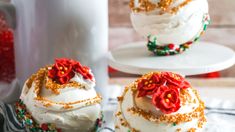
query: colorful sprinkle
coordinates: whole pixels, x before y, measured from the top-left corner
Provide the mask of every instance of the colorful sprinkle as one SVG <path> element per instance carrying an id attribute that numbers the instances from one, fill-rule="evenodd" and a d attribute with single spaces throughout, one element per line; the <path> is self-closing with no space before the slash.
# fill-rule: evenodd
<path id="1" fill-rule="evenodd" d="M 203 35 L 207 28 L 210 23 L 210 19 L 208 14 L 205 14 L 203 17 L 203 25 L 202 29 L 203 28 L 201 32 L 192 40 L 194 41 L 189 41 L 183 44 L 179 45 L 173 44 L 173 43 L 163 46 L 157 45 L 157 39 L 158 38 L 154 37 L 153 40 L 151 40 L 149 39 L 153 36 L 150 35 L 146 38 L 148 38 L 148 42 L 147 44 L 148 50 L 154 53 L 154 55 L 161 56 L 173 55 L 181 53 L 190 47 L 191 45 L 192 44 L 200 39 L 200 36 Z"/>
<path id="2" fill-rule="evenodd" d="M 31 115 L 27 112 L 26 107 L 22 100 L 20 100 L 15 103 L 16 108 L 16 112 L 18 120 L 31 132 L 61 132 L 63 131 L 59 128 L 57 128 L 55 124 L 49 123 L 44 123 L 40 125 L 35 122 Z M 104 124 L 104 117 L 103 113 L 101 113 L 101 117 L 100 118 L 96 120 L 95 129 L 94 131 L 97 131 L 101 126 L 103 122 Z"/>

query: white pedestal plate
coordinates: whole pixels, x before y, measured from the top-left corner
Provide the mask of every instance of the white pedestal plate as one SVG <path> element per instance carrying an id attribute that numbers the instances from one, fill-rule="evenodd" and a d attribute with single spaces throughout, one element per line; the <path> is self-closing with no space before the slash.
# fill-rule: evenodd
<path id="1" fill-rule="evenodd" d="M 116 69 L 127 73 L 136 74 L 144 74 L 148 72 L 155 71 L 170 71 L 178 73 L 186 76 L 190 75 L 194 75 L 218 71 L 231 67 L 235 62 L 235 52 L 231 49 L 224 46 L 212 43 L 206 42 L 198 42 L 197 44 L 193 44 L 189 49 L 181 54 L 170 56 L 155 56 L 150 53 L 147 49 L 145 42 L 133 42 L 120 47 L 111 51 L 108 56 L 110 66 Z"/>

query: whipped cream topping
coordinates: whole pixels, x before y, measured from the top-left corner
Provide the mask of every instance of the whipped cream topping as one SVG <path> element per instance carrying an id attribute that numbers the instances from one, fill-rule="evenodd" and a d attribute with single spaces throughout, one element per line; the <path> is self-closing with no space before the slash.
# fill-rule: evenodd
<path id="1" fill-rule="evenodd" d="M 88 132 L 93 129 L 95 125 L 96 119 L 100 117 L 101 111 L 101 107 L 99 103 L 101 101 L 101 97 L 97 94 L 94 88 L 96 81 L 86 80 L 77 72 L 74 77 L 69 82 L 76 82 L 80 84 L 80 87 L 74 87 L 70 85 L 64 87 L 59 90 L 59 94 L 55 94 L 51 89 L 46 88 L 45 84 L 41 87 L 39 95 L 37 93 L 35 88 L 37 87 L 36 80 L 33 81 L 31 87 L 28 87 L 27 80 L 25 84 L 20 98 L 24 103 L 36 122 L 39 124 L 46 123 L 50 123 L 54 124 L 59 128 L 60 128 L 64 131 L 81 131 Z M 41 97 L 38 99 L 39 96 Z"/>
<path id="2" fill-rule="evenodd" d="M 198 124 L 200 120 L 199 118 L 194 118 L 190 121 L 186 122 L 182 122 L 178 124 L 174 125 L 174 123 L 167 123 L 164 121 L 162 121 L 158 123 L 155 122 L 155 119 L 151 118 L 148 120 L 138 114 L 138 113 L 134 114 L 129 111 L 129 108 L 137 106 L 137 107 L 154 115 L 155 116 L 160 116 L 165 114 L 155 108 L 151 102 L 151 100 L 149 97 L 139 98 L 133 96 L 133 92 L 130 85 L 130 87 L 129 88 L 124 95 L 122 101 L 120 101 L 118 106 L 117 113 L 120 112 L 120 114 L 116 115 L 115 122 L 116 127 L 115 131 L 117 132 L 121 132 L 126 131 L 133 129 L 137 130 L 141 132 L 153 132 L 157 131 L 166 132 L 171 132 L 181 130 L 182 132 L 186 132 L 193 128 L 197 131 L 201 131 L 204 129 L 198 127 Z M 191 100 L 196 100 L 196 102 L 186 102 L 185 104 L 181 104 L 181 108 L 176 112 L 167 115 L 173 116 L 177 114 L 187 114 L 193 111 L 197 108 L 199 107 L 199 101 L 197 97 L 191 88 L 188 88 L 187 91 L 191 97 Z M 128 122 L 128 125 L 124 125 Z M 123 121 L 126 121 L 126 122 L 123 123 Z"/>
<path id="3" fill-rule="evenodd" d="M 203 20 L 204 15 L 208 14 L 208 4 L 207 0 L 193 0 L 183 7 L 179 9 L 179 11 L 174 14 L 166 12 L 163 12 L 159 9 L 155 9 L 151 11 L 147 12 L 136 12 L 132 11 L 130 16 L 131 18 L 132 24 L 135 30 L 141 35 L 145 37 L 149 35 L 153 36 L 157 38 L 158 45 L 164 45 L 173 43 L 174 44 L 179 45 L 193 40 L 203 29 L 204 24 L 202 20 Z M 181 3 L 185 1 L 183 0 L 177 0 L 172 3 L 171 7 L 175 7 Z M 139 0 L 135 0 L 134 4 L 137 8 L 139 6 L 138 1 Z M 150 0 L 154 3 L 160 2 L 159 1 L 159 0 Z"/>

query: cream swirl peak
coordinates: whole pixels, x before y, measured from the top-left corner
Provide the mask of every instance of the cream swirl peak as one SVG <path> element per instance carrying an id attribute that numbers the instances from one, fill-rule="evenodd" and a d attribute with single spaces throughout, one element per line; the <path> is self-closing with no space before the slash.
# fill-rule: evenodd
<path id="1" fill-rule="evenodd" d="M 44 124 L 52 124 L 57 127 L 64 131 L 80 131 L 89 132 L 94 130 L 97 120 L 101 115 L 101 108 L 99 103 L 101 102 L 101 96 L 97 94 L 94 88 L 95 82 L 93 75 L 88 67 L 83 66 L 78 62 L 73 60 L 67 59 L 57 59 L 55 64 L 41 69 L 36 73 L 31 76 L 26 82 L 23 88 L 20 98 L 23 104 L 25 104 L 27 111 L 31 114 L 32 120 L 36 122 L 37 126 Z M 44 129 L 41 127 L 35 127 L 38 129 Z"/>
<path id="2" fill-rule="evenodd" d="M 130 2 L 131 7 L 132 11 L 131 14 L 131 18 L 132 24 L 135 30 L 141 35 L 147 38 L 149 35 L 153 36 L 157 38 L 157 45 L 162 46 L 170 44 L 180 45 L 193 40 L 203 30 L 204 26 L 203 18 L 208 14 L 208 4 L 207 0 L 135 0 Z"/>

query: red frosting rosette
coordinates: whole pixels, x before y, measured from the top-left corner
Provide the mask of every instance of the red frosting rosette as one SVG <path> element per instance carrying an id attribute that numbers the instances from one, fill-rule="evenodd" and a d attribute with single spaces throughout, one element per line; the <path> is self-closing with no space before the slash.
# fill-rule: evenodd
<path id="1" fill-rule="evenodd" d="M 153 96 L 152 97 L 152 104 L 156 106 L 156 108 L 161 110 L 163 113 L 168 114 L 175 112 L 179 110 L 181 106 L 180 105 L 179 90 L 182 89 L 186 89 L 192 86 L 181 76 L 177 74 L 175 74 L 171 72 L 161 72 L 159 73 L 154 73 L 149 76 L 149 77 L 139 80 L 137 86 L 138 93 L 137 97 Z"/>
<path id="2" fill-rule="evenodd" d="M 137 88 L 139 92 L 138 93 L 138 97 L 143 97 L 147 95 L 151 95 L 155 93 L 153 92 L 156 92 L 158 87 L 159 87 L 165 84 L 165 80 L 163 80 L 161 79 L 161 75 L 159 74 L 154 74 L 148 79 L 143 79 L 138 83 Z"/>
<path id="3" fill-rule="evenodd" d="M 178 89 L 174 88 L 170 88 L 166 86 L 162 86 L 158 88 L 162 90 L 159 90 L 159 92 L 154 93 L 152 97 L 152 103 L 164 113 L 166 114 L 170 114 L 170 113 L 178 111 L 180 107 L 180 104 L 179 93 Z"/>
<path id="4" fill-rule="evenodd" d="M 84 79 L 92 80 L 93 82 L 93 77 L 91 73 L 89 68 L 85 66 L 82 66 L 80 62 L 69 59 L 63 58 L 59 59 L 57 59 L 55 60 L 55 64 L 51 67 L 49 68 L 48 73 L 48 77 L 52 79 L 52 80 L 58 82 L 56 83 L 64 84 L 68 83 L 70 79 L 72 79 L 75 75 L 76 72 L 82 75 Z"/>

